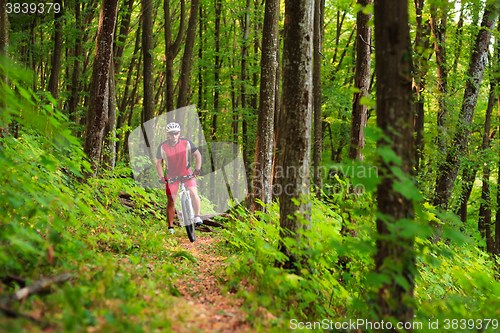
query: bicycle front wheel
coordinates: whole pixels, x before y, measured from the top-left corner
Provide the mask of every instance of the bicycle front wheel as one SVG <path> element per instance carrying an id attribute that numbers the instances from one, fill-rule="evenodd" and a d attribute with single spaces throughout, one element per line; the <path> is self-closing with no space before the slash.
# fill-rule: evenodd
<path id="1" fill-rule="evenodd" d="M 190 241 L 193 242 L 195 241 L 195 230 L 194 219 L 192 218 L 193 214 L 193 209 L 189 200 L 186 196 L 183 196 L 181 200 L 181 205 L 183 217 L 184 225 Z"/>

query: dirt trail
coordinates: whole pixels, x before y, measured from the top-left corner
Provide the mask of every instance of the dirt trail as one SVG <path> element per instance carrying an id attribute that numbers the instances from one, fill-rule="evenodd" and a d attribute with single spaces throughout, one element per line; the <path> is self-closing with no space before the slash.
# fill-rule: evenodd
<path id="1" fill-rule="evenodd" d="M 222 294 L 222 285 L 217 278 L 226 258 L 219 256 L 214 250 L 216 239 L 204 233 L 197 233 L 196 243 L 190 243 L 187 237 L 176 238 L 180 241 L 179 246 L 190 253 L 200 261 L 196 269 L 196 276 L 191 275 L 178 279 L 176 286 L 182 294 L 178 301 L 171 310 L 170 318 L 172 325 L 172 331 L 181 333 L 188 332 L 231 332 L 244 333 L 253 331 L 250 324 L 245 320 L 248 314 L 241 309 L 243 301 L 229 294 Z"/>

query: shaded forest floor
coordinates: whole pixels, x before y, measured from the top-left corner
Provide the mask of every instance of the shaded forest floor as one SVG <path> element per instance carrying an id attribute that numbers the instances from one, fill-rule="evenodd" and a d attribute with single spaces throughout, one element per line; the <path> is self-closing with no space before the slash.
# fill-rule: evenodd
<path id="1" fill-rule="evenodd" d="M 172 330 L 176 332 L 249 332 L 253 331 L 252 326 L 248 319 L 248 313 L 242 309 L 243 299 L 224 291 L 223 278 L 224 259 L 227 259 L 218 254 L 216 248 L 218 240 L 208 234 L 198 232 L 196 243 L 191 243 L 183 233 L 183 228 L 177 228 L 175 236 L 179 241 L 179 247 L 193 255 L 199 262 L 191 272 L 179 278 L 176 284 L 179 292 L 183 295 L 178 297 L 168 316 L 172 324 Z"/>

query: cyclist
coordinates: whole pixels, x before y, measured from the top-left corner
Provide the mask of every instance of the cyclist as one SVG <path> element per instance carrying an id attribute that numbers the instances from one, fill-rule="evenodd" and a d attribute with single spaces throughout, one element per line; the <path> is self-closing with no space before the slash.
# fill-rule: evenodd
<path id="1" fill-rule="evenodd" d="M 167 124 L 167 139 L 158 146 L 155 167 L 161 183 L 166 182 L 166 192 L 168 200 L 167 205 L 167 219 L 169 226 L 169 233 L 174 234 L 173 222 L 175 211 L 175 203 L 179 182 L 171 184 L 167 183 L 166 180 L 181 176 L 192 175 L 196 176 L 199 175 L 202 162 L 202 157 L 200 152 L 196 146 L 188 139 L 184 138 L 180 138 L 181 127 L 178 123 L 172 122 Z M 200 214 L 200 200 L 195 179 L 191 178 L 185 182 L 185 186 L 190 192 L 195 216 L 195 220 L 198 225 L 203 224 Z M 195 160 L 195 169 L 193 173 L 191 170 L 191 166 L 188 158 L 191 153 Z M 165 161 L 165 169 L 166 173 L 165 178 L 162 166 L 162 161 Z"/>

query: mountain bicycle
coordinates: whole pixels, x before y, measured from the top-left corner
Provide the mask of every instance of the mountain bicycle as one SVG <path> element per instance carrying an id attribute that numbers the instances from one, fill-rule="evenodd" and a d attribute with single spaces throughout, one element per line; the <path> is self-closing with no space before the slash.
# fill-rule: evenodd
<path id="1" fill-rule="evenodd" d="M 178 192 L 178 196 L 180 199 L 181 208 L 182 212 L 182 223 L 186 229 L 188 237 L 191 242 L 195 242 L 195 217 L 189 190 L 185 187 L 184 182 L 195 177 L 192 175 L 187 175 L 185 176 L 180 176 L 167 180 L 168 184 L 172 184 L 180 180 L 180 184 Z"/>

